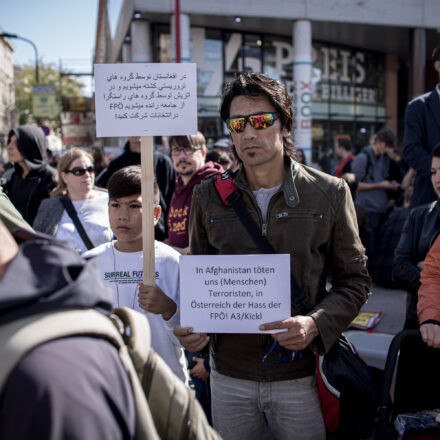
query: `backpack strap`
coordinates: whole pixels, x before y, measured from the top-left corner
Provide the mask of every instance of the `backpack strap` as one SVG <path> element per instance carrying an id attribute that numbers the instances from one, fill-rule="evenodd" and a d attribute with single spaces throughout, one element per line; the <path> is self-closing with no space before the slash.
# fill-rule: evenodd
<path id="1" fill-rule="evenodd" d="M 91 309 L 86 310 L 72 310 L 49 313 L 45 313 L 29 316 L 0 326 L 0 393 L 11 371 L 28 352 L 39 345 L 49 341 L 69 336 L 80 335 L 89 335 L 98 336 L 107 340 L 115 346 L 118 350 L 121 361 L 129 376 L 133 391 L 136 408 L 136 439 L 159 439 L 149 407 L 135 369 L 130 357 L 129 350 L 125 344 L 120 332 L 108 317 L 103 314 Z M 136 318 L 138 326 L 142 317 L 144 332 L 150 333 L 147 319 L 139 313 L 140 318 Z M 140 326 L 136 327 L 135 332 L 139 332 Z"/>
<path id="2" fill-rule="evenodd" d="M 232 207 L 242 223 L 250 235 L 255 244 L 263 254 L 272 254 L 276 253 L 272 246 L 262 234 L 260 230 L 242 201 L 241 195 L 233 181 L 232 175 L 229 170 L 224 173 L 215 176 L 214 184 L 219 196 L 225 205 Z"/>
<path id="3" fill-rule="evenodd" d="M 84 228 L 78 216 L 74 206 L 72 202 L 68 196 L 62 196 L 61 201 L 67 213 L 71 219 L 75 226 L 82 240 L 86 246 L 89 251 L 95 247 Z"/>
<path id="4" fill-rule="evenodd" d="M 220 198 L 225 205 L 233 208 L 239 219 L 262 254 L 275 254 L 276 252 L 265 236 L 262 235 L 260 229 L 252 217 L 242 200 L 238 187 L 234 184 L 232 172 L 229 170 L 224 173 L 214 176 L 214 185 Z M 294 307 L 308 310 L 308 297 L 300 287 L 294 277 L 293 273 L 291 273 L 291 290 Z"/>

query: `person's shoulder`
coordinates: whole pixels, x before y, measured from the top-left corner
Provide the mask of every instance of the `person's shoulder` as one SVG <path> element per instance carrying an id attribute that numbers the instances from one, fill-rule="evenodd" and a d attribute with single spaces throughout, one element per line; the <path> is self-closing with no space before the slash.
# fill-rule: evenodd
<path id="1" fill-rule="evenodd" d="M 155 242 L 156 258 L 160 258 L 174 261 L 178 263 L 181 255 L 179 252 L 172 247 L 165 243 L 157 240 L 155 240 Z"/>
<path id="2" fill-rule="evenodd" d="M 334 209 L 334 202 L 343 199 L 348 191 L 347 183 L 343 179 L 333 176 L 321 171 L 308 166 L 300 165 L 296 174 L 295 181 L 299 187 L 299 191 L 301 191 L 300 185 L 313 185 L 316 191 L 328 201 L 329 205 L 329 209 Z"/>
<path id="3" fill-rule="evenodd" d="M 39 174 L 41 174 L 52 180 L 57 176 L 57 170 L 53 167 L 48 164 L 44 164 L 39 170 Z"/>
<path id="4" fill-rule="evenodd" d="M 2 178 L 3 181 L 8 183 L 11 181 L 12 177 L 15 172 L 15 168 L 13 167 L 11 168 L 10 168 L 3 173 Z"/>
<path id="5" fill-rule="evenodd" d="M 408 108 L 415 107 L 419 106 L 424 104 L 428 98 L 430 98 L 433 93 L 436 93 L 436 90 L 435 90 L 423 94 L 416 97 L 410 101 L 409 100 L 408 107 Z"/>
<path id="6" fill-rule="evenodd" d="M 82 258 L 88 259 L 101 256 L 106 254 L 106 253 L 110 252 L 113 245 L 112 242 L 106 242 L 82 254 Z"/>
<path id="7" fill-rule="evenodd" d="M 99 188 L 101 187 L 94 186 L 93 190 L 94 196 L 97 200 L 101 201 L 105 201 L 106 204 L 109 198 L 108 191 L 108 190 L 104 188 Z"/>
<path id="8" fill-rule="evenodd" d="M 330 187 L 337 187 L 340 183 L 341 179 L 331 175 L 322 171 L 306 165 L 298 164 L 297 169 L 298 177 L 302 177 L 314 183 L 318 184 L 327 185 Z"/>
<path id="9" fill-rule="evenodd" d="M 161 152 L 157 151 L 155 151 L 153 156 L 155 164 L 159 164 L 173 167 L 172 161 L 171 160 L 168 156 Z"/>
<path id="10" fill-rule="evenodd" d="M 419 217 L 426 215 L 428 215 L 436 209 L 437 200 L 432 202 L 426 203 L 419 206 L 418 206 L 411 208 L 410 212 L 410 216 L 414 218 Z"/>
<path id="11" fill-rule="evenodd" d="M 56 197 L 52 197 L 46 198 L 42 200 L 40 205 L 42 208 L 53 209 L 56 207 L 62 207 L 64 211 L 64 206 L 62 203 L 61 196 L 54 196 Z"/>
<path id="12" fill-rule="evenodd" d="M 211 195 L 215 193 L 215 190 L 214 181 L 217 177 L 216 176 L 220 173 L 217 173 L 201 181 L 196 185 L 195 184 L 193 196 L 197 194 L 197 195 L 205 197 Z"/>

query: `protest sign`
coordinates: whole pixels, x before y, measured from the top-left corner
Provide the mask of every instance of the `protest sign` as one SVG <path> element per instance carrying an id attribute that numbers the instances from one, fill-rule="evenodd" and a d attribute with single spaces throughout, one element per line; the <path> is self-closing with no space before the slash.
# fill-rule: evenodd
<path id="1" fill-rule="evenodd" d="M 259 325 L 288 318 L 291 313 L 290 286 L 290 254 L 266 255 L 220 255 L 180 256 L 180 291 L 181 327 L 194 327 L 194 332 L 223 333 L 268 333 L 258 330 Z"/>
<path id="2" fill-rule="evenodd" d="M 129 136 L 153 136 L 195 134 L 197 130 L 197 94 L 196 65 L 188 63 L 177 64 L 170 63 L 147 64 L 143 63 L 133 63 L 129 64 L 95 64 L 95 86 L 96 128 L 98 137 Z"/>
<path id="3" fill-rule="evenodd" d="M 153 190 L 154 175 L 153 162 L 154 143 L 153 136 L 195 134 L 197 130 L 197 93 L 196 68 L 195 64 L 147 63 L 133 63 L 129 64 L 98 64 L 94 65 L 95 82 L 96 137 L 141 136 L 142 199 L 143 203 L 142 233 L 143 241 L 143 278 L 145 284 L 155 285 L 154 253 Z"/>

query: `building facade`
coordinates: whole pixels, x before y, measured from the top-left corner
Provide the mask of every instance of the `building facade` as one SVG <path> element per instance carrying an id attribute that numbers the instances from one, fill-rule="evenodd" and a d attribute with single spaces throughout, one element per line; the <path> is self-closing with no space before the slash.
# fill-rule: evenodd
<path id="1" fill-rule="evenodd" d="M 6 150 L 7 136 L 11 128 L 15 126 L 18 114 L 15 105 L 14 74 L 12 58 L 13 46 L 8 38 L 0 38 L 0 160 L 6 159 Z"/>
<path id="2" fill-rule="evenodd" d="M 252 2 L 197 0 L 164 1 L 160 0 L 126 0 L 114 1 L 100 0 L 95 56 L 95 63 L 134 62 L 175 62 L 178 51 L 182 62 L 197 63 L 199 128 L 207 138 L 216 139 L 226 134 L 225 127 L 219 116 L 220 95 L 223 85 L 241 71 L 261 72 L 282 81 L 292 97 L 296 111 L 295 141 L 305 151 L 309 161 L 316 162 L 324 149 L 333 145 L 337 135 L 349 136 L 356 151 L 368 144 L 372 134 L 385 125 L 402 137 L 404 107 L 409 99 L 433 87 L 436 80 L 430 60 L 432 49 L 440 43 L 439 25 L 440 3 L 427 0 L 365 0 L 360 2 L 351 0 L 275 0 L 271 2 L 256 0 Z M 180 2 L 180 12 L 175 14 L 175 4 Z"/>

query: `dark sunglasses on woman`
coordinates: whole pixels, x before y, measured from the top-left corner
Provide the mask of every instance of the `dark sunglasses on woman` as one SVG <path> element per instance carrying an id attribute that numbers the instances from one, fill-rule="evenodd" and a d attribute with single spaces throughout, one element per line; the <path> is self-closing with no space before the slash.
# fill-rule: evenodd
<path id="1" fill-rule="evenodd" d="M 83 176 L 86 172 L 93 173 L 94 173 L 95 169 L 94 166 L 89 166 L 87 167 L 75 167 L 71 169 L 66 171 L 66 173 L 71 173 L 75 176 Z"/>

